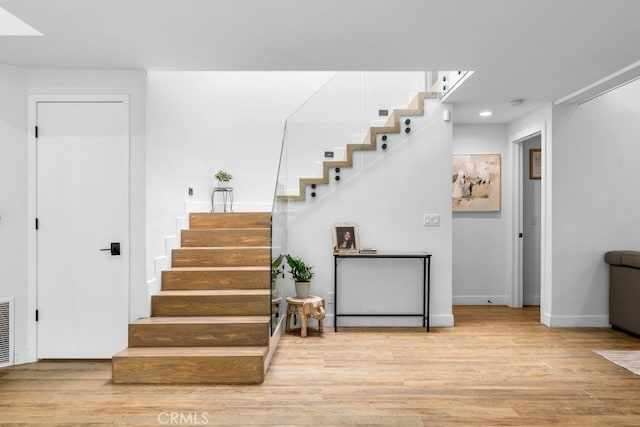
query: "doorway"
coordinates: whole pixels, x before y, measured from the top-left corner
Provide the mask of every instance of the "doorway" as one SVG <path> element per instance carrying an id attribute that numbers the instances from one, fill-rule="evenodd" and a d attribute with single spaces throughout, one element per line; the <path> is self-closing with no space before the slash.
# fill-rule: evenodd
<path id="1" fill-rule="evenodd" d="M 530 216 L 536 216 L 535 223 L 540 235 L 539 247 L 534 238 L 535 255 L 540 261 L 532 261 L 537 264 L 534 268 L 539 278 L 539 285 L 534 285 L 539 294 L 533 291 L 534 301 L 528 299 L 527 303 L 540 301 L 540 322 L 550 327 L 551 297 L 551 244 L 552 214 L 551 195 L 552 169 L 551 142 L 547 136 L 547 122 L 543 121 L 510 136 L 510 149 L 512 156 L 512 213 L 511 217 L 512 229 L 511 237 L 512 247 L 510 254 L 510 284 L 509 307 L 522 307 L 524 302 L 523 266 L 524 262 L 524 234 L 527 228 L 533 220 Z M 524 145 L 526 141 L 532 141 L 539 138 L 540 144 L 540 178 L 535 185 L 540 189 L 539 202 L 539 208 L 534 205 L 536 214 L 527 214 L 528 222 L 524 217 L 524 188 L 525 182 L 530 180 L 528 171 L 529 165 L 529 148 Z M 526 221 L 529 225 L 525 226 Z"/>
<path id="2" fill-rule="evenodd" d="M 522 150 L 522 216 L 521 220 L 523 237 L 522 248 L 522 287 L 523 305 L 540 306 L 540 289 L 541 231 L 540 227 L 541 219 L 541 177 L 540 173 L 541 151 L 541 135 L 537 134 L 521 142 Z"/>
<path id="3" fill-rule="evenodd" d="M 129 292 L 129 106 L 126 97 L 44 97 L 34 100 L 35 138 L 35 255 L 34 270 L 36 297 L 36 358 L 109 358 L 127 345 Z"/>

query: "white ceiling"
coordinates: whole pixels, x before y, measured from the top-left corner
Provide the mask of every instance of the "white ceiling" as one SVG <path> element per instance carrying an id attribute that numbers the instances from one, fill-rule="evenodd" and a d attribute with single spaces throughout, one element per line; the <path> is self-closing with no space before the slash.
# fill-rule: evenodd
<path id="1" fill-rule="evenodd" d="M 0 63 L 27 68 L 85 69 L 220 70 L 473 70 L 475 74 L 447 100 L 455 103 L 454 118 L 457 122 L 477 122 L 477 111 L 488 108 L 494 110 L 494 116 L 482 122 L 507 122 L 542 102 L 554 101 L 640 61 L 640 0 L 626 0 L 273 0 L 0 0 L 0 5 L 42 33 L 42 37 L 0 37 Z M 523 98 L 525 105 L 510 108 L 509 100 Z"/>

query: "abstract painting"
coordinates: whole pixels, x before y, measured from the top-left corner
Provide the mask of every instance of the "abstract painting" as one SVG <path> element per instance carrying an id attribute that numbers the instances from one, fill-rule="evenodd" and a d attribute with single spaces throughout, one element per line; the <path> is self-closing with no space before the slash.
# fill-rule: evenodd
<path id="1" fill-rule="evenodd" d="M 499 212 L 501 208 L 501 158 L 499 154 L 454 154 L 452 165 L 452 206 L 453 212 Z"/>

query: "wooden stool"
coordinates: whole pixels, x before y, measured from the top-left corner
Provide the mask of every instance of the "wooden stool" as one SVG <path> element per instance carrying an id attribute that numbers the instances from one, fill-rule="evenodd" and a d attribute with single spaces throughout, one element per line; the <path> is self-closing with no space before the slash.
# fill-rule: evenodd
<path id="1" fill-rule="evenodd" d="M 306 298 L 287 297 L 287 303 L 286 326 L 286 332 L 290 332 L 290 319 L 292 314 L 294 317 L 294 325 L 297 321 L 297 316 L 299 315 L 301 319 L 301 337 L 307 337 L 307 322 L 308 318 L 313 318 L 318 320 L 318 328 L 320 333 L 322 334 L 325 315 L 325 299 L 311 295 Z"/>

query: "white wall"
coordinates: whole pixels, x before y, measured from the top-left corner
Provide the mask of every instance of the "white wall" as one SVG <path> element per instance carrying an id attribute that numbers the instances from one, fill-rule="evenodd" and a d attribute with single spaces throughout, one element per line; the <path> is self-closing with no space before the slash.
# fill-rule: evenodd
<path id="1" fill-rule="evenodd" d="M 389 149 L 385 152 L 358 152 L 354 161 L 356 168 L 342 170 L 340 182 L 332 180 L 329 186 L 318 186 L 318 196 L 303 205 L 290 204 L 298 209 L 290 220 L 288 249 L 292 255 L 300 257 L 313 266 L 316 273 L 311 293 L 328 298 L 333 286 L 332 225 L 341 222 L 355 222 L 359 228 L 360 246 L 376 248 L 381 251 L 424 251 L 432 253 L 431 326 L 453 326 L 451 307 L 451 152 L 452 146 L 451 123 L 442 121 L 442 105 L 436 104 L 432 113 L 426 119 L 412 118 L 412 130 L 409 136 L 390 136 Z M 402 312 L 420 312 L 420 262 L 406 260 L 339 260 L 339 307 L 341 313 Z M 419 326 L 422 321 L 412 318 L 368 318 L 340 318 L 339 325 Z M 440 214 L 441 224 L 437 227 L 424 227 L 423 214 Z M 327 310 L 328 324 L 333 323 L 334 306 L 330 303 Z M 287 293 L 294 293 L 292 283 Z"/>
<path id="2" fill-rule="evenodd" d="M 166 254 L 175 240 L 166 236 L 176 236 L 176 219 L 191 210 L 210 211 L 210 191 L 215 183 L 213 174 L 221 168 L 233 174 L 234 211 L 271 211 L 285 120 L 335 73 L 327 72 L 150 72 L 148 77 L 147 192 L 147 221 L 148 241 L 147 277 L 151 293 L 160 288 L 155 278 L 158 270 L 170 267 Z M 189 197 L 187 188 L 194 188 L 194 195 Z"/>
<path id="3" fill-rule="evenodd" d="M 638 196 L 638 164 L 640 156 L 640 82 L 639 80 L 579 106 L 554 107 L 553 180 L 553 297 L 552 326 L 608 326 L 608 267 L 602 259 L 607 250 L 627 249 L 640 250 L 640 222 L 637 217 L 640 212 L 640 200 Z"/>
<path id="4" fill-rule="evenodd" d="M 213 173 L 219 169 L 225 169 L 233 173 L 234 207 L 236 211 L 259 210 L 270 211 L 285 122 L 295 111 L 294 123 L 310 121 L 304 112 L 321 104 L 324 109 L 341 104 L 341 100 L 329 95 L 314 95 L 322 87 L 324 92 L 337 93 L 322 86 L 331 78 L 330 87 L 339 86 L 333 78 L 334 73 L 322 72 L 247 72 L 243 73 L 211 72 L 150 72 L 148 82 L 148 245 L 149 259 L 147 273 L 150 291 L 154 292 L 159 286 L 156 279 L 160 270 L 169 266 L 168 251 L 177 244 L 177 228 L 187 223 L 175 219 L 184 216 L 187 210 L 210 210 L 210 192 L 214 182 Z M 374 87 L 365 98 L 355 97 L 358 110 L 364 105 L 373 108 L 390 108 L 396 104 L 407 106 L 412 90 L 398 90 L 397 85 L 411 86 L 414 92 L 422 89 L 425 73 L 402 73 L 402 80 L 394 73 L 394 85 L 390 90 L 388 73 L 366 73 L 364 87 Z M 333 140 L 331 147 L 353 142 L 350 134 L 345 138 L 328 138 L 325 131 L 325 139 Z M 352 73 L 358 82 L 357 89 L 361 85 L 359 73 Z M 189 197 L 187 188 L 194 188 L 194 195 Z M 322 160 L 322 150 L 318 151 L 316 160 Z M 313 100 L 299 109 L 313 95 Z"/>
<path id="5" fill-rule="evenodd" d="M 501 154 L 501 212 L 453 213 L 453 303 L 457 305 L 480 304 L 508 304 L 508 297 L 510 282 L 509 239 L 511 228 L 511 159 L 506 125 L 453 125 L 453 154 Z"/>
<path id="6" fill-rule="evenodd" d="M 130 321 L 146 315 L 149 303 L 144 271 L 145 259 L 145 125 L 146 71 L 84 71 L 62 70 L 27 70 L 28 94 L 128 94 L 130 98 L 130 211 L 130 241 Z"/>
<path id="7" fill-rule="evenodd" d="M 333 78 L 316 94 L 293 114 L 287 122 L 287 157 L 287 188 L 289 194 L 299 194 L 299 177 L 321 176 L 323 155 L 324 151 L 335 151 L 334 160 L 343 160 L 346 143 L 362 143 L 372 123 L 377 122 L 380 127 L 386 122 L 387 117 L 379 116 L 379 110 L 407 107 L 412 98 L 417 92 L 424 91 L 425 72 L 342 72 Z"/>
<path id="8" fill-rule="evenodd" d="M 15 302 L 15 363 L 25 363 L 27 356 L 28 341 L 27 320 L 35 313 L 28 313 L 27 274 L 27 113 L 27 100 L 26 77 L 23 69 L 0 65 L 0 217 L 0 297 L 13 297 Z"/>

